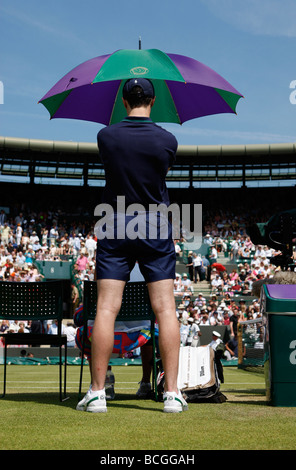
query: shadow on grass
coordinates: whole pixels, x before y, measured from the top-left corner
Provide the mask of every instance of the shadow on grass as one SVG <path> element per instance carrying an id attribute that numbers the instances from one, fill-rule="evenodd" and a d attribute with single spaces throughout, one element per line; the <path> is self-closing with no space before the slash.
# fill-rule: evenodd
<path id="1" fill-rule="evenodd" d="M 163 411 L 162 407 L 154 406 L 162 402 L 157 402 L 153 399 L 140 399 L 136 397 L 136 395 L 123 394 L 117 393 L 114 400 L 108 400 L 106 405 L 114 408 L 131 408 L 135 409 L 153 411 L 162 413 Z M 134 403 L 128 403 L 132 401 Z M 148 402 L 150 406 L 147 405 Z"/>
<path id="2" fill-rule="evenodd" d="M 254 405 L 261 406 L 266 406 L 267 404 L 266 398 L 266 394 L 265 389 L 248 389 L 240 391 L 236 389 L 230 389 L 226 390 L 223 390 L 223 392 L 227 398 L 227 403 L 236 404 Z"/>
<path id="3" fill-rule="evenodd" d="M 30 403 L 52 405 L 75 409 L 78 402 L 78 393 L 72 393 L 67 396 L 66 400 L 60 401 L 59 393 L 54 392 L 46 393 L 33 393 L 6 393 L 5 397 L 0 399 L 0 404 L 5 402 Z M 159 409 L 153 405 L 159 403 L 152 399 L 137 399 L 135 395 L 121 394 L 116 394 L 115 400 L 107 400 L 107 406 L 111 408 L 126 408 L 142 410 L 146 410 L 158 412 L 162 412 L 162 408 Z M 151 407 L 146 404 L 151 402 Z"/>
<path id="4" fill-rule="evenodd" d="M 72 400 L 73 402 L 73 396 L 67 396 L 65 401 L 60 401 L 59 393 L 54 392 L 46 393 L 11 393 L 7 392 L 5 396 L 0 398 L 0 404 L 6 402 L 21 402 L 32 403 L 51 404 L 64 406 Z"/>

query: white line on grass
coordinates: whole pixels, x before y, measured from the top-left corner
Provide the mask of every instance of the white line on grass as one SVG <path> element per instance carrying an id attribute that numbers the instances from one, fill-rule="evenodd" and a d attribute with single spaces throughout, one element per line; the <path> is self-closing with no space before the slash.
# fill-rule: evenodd
<path id="1" fill-rule="evenodd" d="M 34 381 L 6 381 L 7 384 L 11 384 L 15 383 L 20 384 L 29 384 L 33 383 L 34 384 L 38 383 L 39 382 Z M 43 384 L 57 384 L 60 382 L 58 381 L 42 381 L 42 385 Z M 116 381 L 115 384 L 139 384 L 139 382 L 120 382 Z M 77 381 L 67 381 L 67 385 L 70 384 L 77 384 Z M 84 381 L 81 383 L 85 384 L 89 384 L 89 382 Z"/>
<path id="2" fill-rule="evenodd" d="M 17 391 L 17 393 L 23 393 L 23 392 L 28 390 L 32 392 L 37 391 L 56 391 L 58 387 L 54 387 L 50 386 L 52 387 L 22 387 L 21 391 L 19 388 L 15 387 L 10 387 L 8 393 L 8 394 L 14 391 Z M 122 387 L 120 388 L 116 388 L 115 393 L 119 393 L 125 391 L 133 391 L 135 394 L 137 389 L 136 387 Z M 69 392 L 73 391 L 78 392 L 77 387 L 72 386 L 69 387 L 67 387 L 67 392 Z"/>

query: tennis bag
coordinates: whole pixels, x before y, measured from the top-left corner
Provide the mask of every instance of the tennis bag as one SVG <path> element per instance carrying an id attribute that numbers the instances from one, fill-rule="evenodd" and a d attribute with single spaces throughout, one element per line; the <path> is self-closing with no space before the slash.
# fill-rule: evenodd
<path id="1" fill-rule="evenodd" d="M 223 403 L 228 399 L 220 392 L 220 382 L 215 357 L 215 352 L 210 346 L 198 347 L 185 346 L 180 348 L 178 381 L 177 386 L 181 391 L 184 398 L 188 403 L 192 402 L 202 402 Z M 159 371 L 158 378 L 158 399 L 161 400 L 164 388 L 165 377 L 163 371 Z"/>

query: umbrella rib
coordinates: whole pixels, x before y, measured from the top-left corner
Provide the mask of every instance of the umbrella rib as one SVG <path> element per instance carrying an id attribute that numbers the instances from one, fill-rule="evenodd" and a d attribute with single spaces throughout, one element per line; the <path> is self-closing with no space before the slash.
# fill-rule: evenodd
<path id="1" fill-rule="evenodd" d="M 113 103 L 112 110 L 110 114 L 110 117 L 108 125 L 110 125 L 112 121 L 115 105 L 117 101 L 118 96 L 121 85 L 121 84 L 123 81 L 122 79 L 120 82 L 117 90 L 115 99 Z"/>
<path id="2" fill-rule="evenodd" d="M 178 118 L 178 120 L 181 126 L 182 124 L 182 120 L 181 122 L 180 116 L 177 110 L 177 108 L 169 87 L 166 80 L 165 79 L 165 83 L 169 93 L 171 97 L 172 101 L 174 105 L 175 111 Z M 186 81 L 185 84 L 186 86 Z"/>

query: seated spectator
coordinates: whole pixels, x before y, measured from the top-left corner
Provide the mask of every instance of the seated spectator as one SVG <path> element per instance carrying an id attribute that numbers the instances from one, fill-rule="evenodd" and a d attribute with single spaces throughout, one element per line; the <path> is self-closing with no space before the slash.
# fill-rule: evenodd
<path id="1" fill-rule="evenodd" d="M 182 295 L 182 289 L 181 291 L 182 286 L 181 279 L 181 275 L 177 273 L 176 273 L 174 281 L 174 295 L 177 296 Z"/>
<path id="2" fill-rule="evenodd" d="M 187 273 L 183 273 L 182 279 L 181 282 L 181 286 L 184 287 L 184 286 L 191 287 L 191 281 L 188 276 Z"/>
<path id="3" fill-rule="evenodd" d="M 30 331 L 27 327 L 25 323 L 26 322 L 21 321 L 20 323 L 19 321 L 19 326 L 18 333 L 29 333 Z"/>
<path id="4" fill-rule="evenodd" d="M 182 297 L 182 300 L 184 304 L 187 309 L 190 307 L 193 307 L 193 302 L 191 306 L 190 304 L 191 300 L 190 301 L 191 297 L 191 292 L 186 290 L 185 292 L 184 290 L 184 293 Z"/>
<path id="5" fill-rule="evenodd" d="M 238 279 L 236 279 L 233 286 L 231 288 L 232 291 L 236 293 L 240 293 L 242 290 L 242 288 L 240 284 Z"/>
<path id="6" fill-rule="evenodd" d="M 2 320 L 1 322 L 0 331 L 1 333 L 5 333 L 9 328 L 9 320 Z"/>
<path id="7" fill-rule="evenodd" d="M 213 326 L 222 325 L 223 323 L 223 319 L 222 317 L 217 310 L 215 310 L 210 314 L 209 319 L 210 325 Z"/>
<path id="8" fill-rule="evenodd" d="M 196 298 L 194 302 L 194 306 L 195 305 L 201 308 L 204 304 L 206 301 L 205 297 L 202 295 L 204 294 L 200 292 Z"/>
<path id="9" fill-rule="evenodd" d="M 199 317 L 200 311 L 198 307 L 196 305 L 191 312 L 191 315 L 194 321 L 198 324 L 200 319 Z"/>
<path id="10" fill-rule="evenodd" d="M 193 288 L 190 284 L 189 286 L 185 284 L 186 285 L 182 285 L 181 289 L 181 293 L 183 298 L 186 296 L 190 296 L 189 297 L 193 294 L 194 290 L 193 292 Z"/>
<path id="11" fill-rule="evenodd" d="M 229 279 L 232 281 L 234 281 L 239 278 L 238 274 L 236 269 L 233 269 L 231 273 L 229 275 Z"/>
<path id="12" fill-rule="evenodd" d="M 234 294 L 228 291 L 226 291 L 224 296 L 224 300 L 226 304 L 230 303 L 231 299 L 231 296 Z"/>
<path id="13" fill-rule="evenodd" d="M 204 238 L 203 243 L 208 245 L 212 245 L 213 241 L 213 239 L 210 234 L 211 233 L 207 233 Z"/>
<path id="14" fill-rule="evenodd" d="M 259 258 L 266 257 L 266 253 L 263 247 L 264 246 L 259 245 L 258 246 L 255 252 L 255 256 Z"/>
<path id="15" fill-rule="evenodd" d="M 224 355 L 225 356 L 227 360 L 237 359 L 238 357 L 238 343 L 237 334 L 235 334 L 233 338 L 228 341 L 225 346 L 226 348 Z"/>
<path id="16" fill-rule="evenodd" d="M 242 292 L 241 290 L 242 295 L 251 295 L 251 289 L 250 284 L 247 280 L 247 282 L 244 282 L 242 288 Z"/>
<path id="17" fill-rule="evenodd" d="M 180 303 L 177 308 L 176 314 L 178 319 L 181 320 L 187 320 L 189 316 L 189 315 L 185 306 L 183 303 Z"/>
<path id="18" fill-rule="evenodd" d="M 58 334 L 58 320 L 54 320 L 49 327 L 48 331 L 48 335 L 49 334 L 55 335 Z M 62 333 L 63 335 L 65 331 L 65 327 L 63 323 L 62 323 L 61 327 Z"/>
<path id="19" fill-rule="evenodd" d="M 223 282 L 219 274 L 217 274 L 213 280 L 211 282 L 212 291 L 222 291 L 223 283 Z"/>
<path id="20" fill-rule="evenodd" d="M 200 325 L 210 325 L 209 319 L 208 315 L 207 310 L 205 310 L 201 312 L 201 318 L 199 324 Z"/>
<path id="21" fill-rule="evenodd" d="M 247 274 L 246 275 L 246 270 L 242 267 L 239 272 L 239 278 L 238 278 L 240 282 L 244 282 L 246 278 Z"/>

